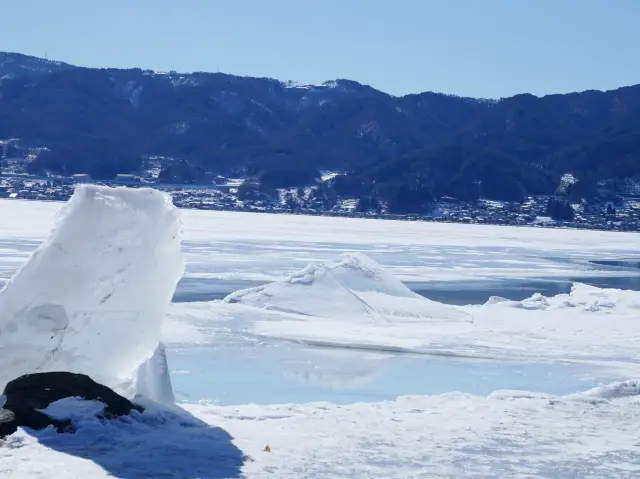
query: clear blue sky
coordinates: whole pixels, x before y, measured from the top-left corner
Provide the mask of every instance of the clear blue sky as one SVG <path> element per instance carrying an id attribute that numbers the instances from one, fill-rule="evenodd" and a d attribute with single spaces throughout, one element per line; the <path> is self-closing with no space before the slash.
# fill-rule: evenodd
<path id="1" fill-rule="evenodd" d="M 315 83 L 337 78 L 349 78 L 396 95 L 426 91 L 433 91 L 483 97 L 502 97 L 525 91 L 537 94 L 613 88 L 640 82 L 640 0 L 54 0 L 4 0 L 0 9 L 0 50 L 43 56 L 85 66 L 139 67 L 183 71 L 213 71 Z"/>

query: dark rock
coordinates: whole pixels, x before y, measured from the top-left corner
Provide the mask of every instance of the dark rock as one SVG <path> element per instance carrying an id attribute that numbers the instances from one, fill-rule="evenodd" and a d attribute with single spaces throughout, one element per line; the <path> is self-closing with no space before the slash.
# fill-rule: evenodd
<path id="1" fill-rule="evenodd" d="M 0 409 L 0 438 L 5 437 L 17 431 L 18 426 L 15 415 L 13 412 L 6 409 Z"/>
<path id="2" fill-rule="evenodd" d="M 26 407 L 17 406 L 13 409 L 8 411 L 13 414 L 14 419 L 12 427 L 28 427 L 37 430 L 43 429 L 49 426 L 53 426 L 59 433 L 68 432 L 73 432 L 73 427 L 70 420 L 58 420 L 50 417 L 42 412 Z M 11 434 L 16 431 L 14 430 L 7 434 Z"/>
<path id="3" fill-rule="evenodd" d="M 52 425 L 59 432 L 73 432 L 73 426 L 71 420 L 59 420 L 52 418 L 39 410 L 47 408 L 51 403 L 67 397 L 77 397 L 87 400 L 99 401 L 105 405 L 103 417 L 112 418 L 130 414 L 132 410 L 142 411 L 143 409 L 106 387 L 94 381 L 86 375 L 63 372 L 48 372 L 25 375 L 8 383 L 3 393 L 6 398 L 6 402 L 0 412 L 0 437 L 4 437 L 13 433 L 20 427 L 27 427 L 38 430 Z"/>
<path id="4" fill-rule="evenodd" d="M 99 401 L 105 404 L 104 414 L 108 417 L 116 417 L 130 414 L 133 409 L 142 411 L 141 407 L 135 405 L 127 399 L 119 395 L 107 387 L 96 382 L 86 375 L 66 372 L 48 372 L 25 375 L 8 383 L 4 391 L 6 398 L 5 408 L 12 410 L 17 407 L 21 408 L 44 409 L 51 403 L 67 397 L 79 397 L 83 399 Z"/>

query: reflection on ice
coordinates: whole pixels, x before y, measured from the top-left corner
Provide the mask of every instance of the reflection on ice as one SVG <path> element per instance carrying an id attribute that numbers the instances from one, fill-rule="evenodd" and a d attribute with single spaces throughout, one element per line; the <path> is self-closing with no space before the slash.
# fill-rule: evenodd
<path id="1" fill-rule="evenodd" d="M 589 374 L 594 371 L 583 365 L 497 362 L 338 350 L 326 350 L 307 348 L 291 344 L 254 345 L 247 343 L 242 346 L 238 345 L 208 347 L 172 348 L 168 352 L 174 386 L 178 400 L 189 401 L 210 400 L 225 405 L 252 403 L 261 404 L 318 402 L 323 401 L 340 404 L 382 401 L 404 395 L 435 394 L 457 391 L 486 396 L 499 389 L 516 389 L 554 394 L 567 394 L 585 390 L 597 385 L 607 377 L 596 378 Z"/>

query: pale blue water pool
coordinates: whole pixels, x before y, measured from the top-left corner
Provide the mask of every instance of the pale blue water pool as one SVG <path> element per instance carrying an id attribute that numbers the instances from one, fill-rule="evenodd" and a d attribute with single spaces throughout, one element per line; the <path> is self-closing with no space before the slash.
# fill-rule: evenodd
<path id="1" fill-rule="evenodd" d="M 521 390 L 560 394 L 567 394 L 591 388 L 608 378 L 592 376 L 593 370 L 577 364 L 512 363 L 358 351 L 309 348 L 287 343 L 262 344 L 239 343 L 209 347 L 170 349 L 168 358 L 172 373 L 172 380 L 178 399 L 186 401 L 212 400 L 224 405 L 251 403 L 263 404 L 325 401 L 339 404 L 387 400 L 403 395 L 422 394 L 439 394 L 454 391 L 485 395 L 501 389 Z"/>

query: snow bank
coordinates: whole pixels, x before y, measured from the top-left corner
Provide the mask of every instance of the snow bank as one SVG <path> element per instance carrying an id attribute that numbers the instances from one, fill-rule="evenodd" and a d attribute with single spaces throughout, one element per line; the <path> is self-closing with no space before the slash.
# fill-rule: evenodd
<path id="1" fill-rule="evenodd" d="M 0 388 L 19 375 L 36 371 L 63 370 L 87 374 L 103 384 L 132 392 L 137 369 L 153 355 L 157 348 L 163 316 L 183 271 L 183 263 L 180 251 L 180 228 L 178 212 L 167 195 L 155 190 L 87 186 L 78 187 L 74 195 L 62 210 L 51 234 L 0 292 L 0 357 L 4 361 L 0 370 Z M 159 360 L 148 363 L 145 371 L 160 374 Z"/>
<path id="2" fill-rule="evenodd" d="M 617 382 L 597 387 L 584 392 L 574 394 L 565 397 L 575 399 L 597 399 L 608 400 L 636 396 L 640 396 L 640 380 L 627 380 L 629 381 Z"/>
<path id="3" fill-rule="evenodd" d="M 325 403 L 272 405 L 266 406 L 253 404 L 223 407 L 206 403 L 184 405 L 194 417 L 148 406 L 146 411 L 118 421 L 101 421 L 94 416 L 101 406 L 69 397 L 50 405 L 46 412 L 60 418 L 72 418 L 77 427 L 76 434 L 55 434 L 53 430 L 33 431 L 20 430 L 6 440 L 5 447 L 0 447 L 0 469 L 4 477 L 29 478 L 181 478 L 277 477 L 284 478 L 340 477 L 375 478 L 512 478 L 516 477 L 591 478 L 640 478 L 638 455 L 638 422 L 640 418 L 640 402 L 631 397 L 593 403 L 558 396 L 512 395 L 484 397 L 455 393 L 434 396 L 404 396 L 392 401 L 335 405 Z M 272 452 L 264 451 L 267 444 Z"/>
<path id="4" fill-rule="evenodd" d="M 285 313 L 350 321 L 364 320 L 382 324 L 389 322 L 419 320 L 456 321 L 471 321 L 471 316 L 455 308 L 431 301 L 413 292 L 395 277 L 369 258 L 362 254 L 343 254 L 340 260 L 318 264 L 312 264 L 283 281 L 236 292 L 226 297 L 224 301 Z"/>
<path id="5" fill-rule="evenodd" d="M 504 306 L 528 310 L 552 311 L 557 310 L 573 309 L 583 312 L 600 313 L 615 312 L 640 310 L 640 295 L 637 291 L 600 288 L 580 283 L 574 283 L 569 294 L 561 294 L 549 297 L 536 293 L 529 298 L 521 301 L 510 301 L 503 298 L 491 297 L 484 306 L 500 304 Z"/>

